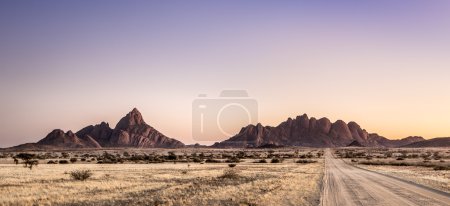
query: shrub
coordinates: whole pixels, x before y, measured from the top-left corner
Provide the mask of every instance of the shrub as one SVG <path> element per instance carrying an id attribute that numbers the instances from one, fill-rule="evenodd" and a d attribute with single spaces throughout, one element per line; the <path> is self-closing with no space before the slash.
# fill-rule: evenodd
<path id="1" fill-rule="evenodd" d="M 65 152 L 62 152 L 61 154 L 62 158 L 68 158 L 69 156 L 69 154 Z"/>
<path id="2" fill-rule="evenodd" d="M 283 160 L 279 158 L 273 158 L 271 161 L 271 163 L 279 163 L 283 162 Z"/>
<path id="3" fill-rule="evenodd" d="M 351 162 L 358 162 L 358 160 L 354 159 L 352 159 Z"/>
<path id="4" fill-rule="evenodd" d="M 198 158 L 199 157 L 194 157 L 192 161 L 196 163 L 198 163 L 202 162 L 202 159 Z M 195 153 L 194 152 L 194 154 L 195 154 Z"/>
<path id="5" fill-rule="evenodd" d="M 92 176 L 92 172 L 89 170 L 77 170 L 70 172 L 70 174 L 71 178 L 75 180 L 84 181 L 91 177 Z"/>
<path id="6" fill-rule="evenodd" d="M 223 174 L 220 176 L 219 177 L 219 178 L 230 179 L 235 179 L 239 178 L 239 174 L 237 170 L 233 169 L 229 168 L 231 169 L 228 169 L 224 170 Z"/>
<path id="7" fill-rule="evenodd" d="M 72 158 L 71 157 L 70 162 L 73 163 L 77 162 L 77 158 Z"/>
<path id="8" fill-rule="evenodd" d="M 318 162 L 313 160 L 307 159 L 301 159 L 295 162 L 297 163 L 306 164 L 312 163 L 316 163 Z"/>
<path id="9" fill-rule="evenodd" d="M 262 159 L 255 162 L 256 163 L 267 163 L 266 159 Z"/>
<path id="10" fill-rule="evenodd" d="M 437 170 L 450 170 L 450 166 L 436 166 L 432 169 Z"/>
<path id="11" fill-rule="evenodd" d="M 177 160 L 178 159 L 176 154 L 173 152 L 168 152 L 167 160 Z"/>
<path id="12" fill-rule="evenodd" d="M 403 161 L 401 160 L 406 160 L 402 157 L 398 157 L 396 160 Z"/>
<path id="13" fill-rule="evenodd" d="M 70 161 L 64 160 L 59 160 L 59 164 L 68 164 L 69 162 Z"/>
<path id="14" fill-rule="evenodd" d="M 130 157 L 130 154 L 129 153 L 125 151 L 124 153 L 123 151 L 123 156 L 126 157 Z"/>
<path id="15" fill-rule="evenodd" d="M 208 159 L 204 162 L 209 163 L 221 163 L 221 161 L 219 160 L 213 159 L 209 158 L 211 159 Z"/>
<path id="16" fill-rule="evenodd" d="M 57 162 L 52 160 L 51 160 L 46 163 L 48 164 L 57 164 Z"/>
<path id="17" fill-rule="evenodd" d="M 238 165 L 234 163 L 231 163 L 227 165 L 231 168 L 232 168 Z"/>

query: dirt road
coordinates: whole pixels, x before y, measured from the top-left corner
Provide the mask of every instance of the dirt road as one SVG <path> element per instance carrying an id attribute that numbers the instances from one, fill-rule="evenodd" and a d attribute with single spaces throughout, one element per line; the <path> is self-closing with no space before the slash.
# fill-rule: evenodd
<path id="1" fill-rule="evenodd" d="M 334 158 L 330 150 L 327 150 L 325 156 L 326 169 L 324 179 L 324 185 L 323 194 L 321 200 L 321 205 L 326 206 L 378 205 L 390 205 L 394 206 L 409 205 L 425 206 L 426 205 L 434 205 L 441 206 L 450 205 L 450 195 L 446 193 L 442 193 L 411 183 L 406 182 L 390 177 L 355 167 L 346 163 L 341 159 Z"/>

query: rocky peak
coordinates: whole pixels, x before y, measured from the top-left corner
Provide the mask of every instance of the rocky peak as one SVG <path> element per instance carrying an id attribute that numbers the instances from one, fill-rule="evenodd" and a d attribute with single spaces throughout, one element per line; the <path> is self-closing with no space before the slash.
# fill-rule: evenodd
<path id="1" fill-rule="evenodd" d="M 310 125 L 309 118 L 307 114 L 302 114 L 304 115 L 299 116 L 296 118 L 298 121 L 298 123 L 300 127 L 305 129 L 309 129 Z"/>
<path id="2" fill-rule="evenodd" d="M 346 123 L 342 120 L 337 120 L 336 122 L 332 124 L 332 129 L 331 127 L 330 135 L 335 138 L 346 139 L 352 139 L 352 135 L 349 128 Z"/>
<path id="3" fill-rule="evenodd" d="M 328 118 L 324 117 L 325 118 L 322 118 L 318 120 L 317 121 L 317 127 L 318 131 L 322 133 L 327 134 L 330 132 L 331 126 L 331 122 Z"/>
<path id="4" fill-rule="evenodd" d="M 145 123 L 141 114 L 135 107 L 131 112 L 130 112 L 118 122 L 115 129 L 118 130 L 125 130 L 130 127 L 133 126 L 137 125 L 141 125 L 145 124 Z"/>
<path id="5" fill-rule="evenodd" d="M 76 135 L 70 130 L 65 134 L 70 137 L 74 137 Z"/>
<path id="6" fill-rule="evenodd" d="M 105 122 L 102 122 L 98 125 L 103 128 L 104 127 L 110 128 L 109 127 L 109 123 Z"/>

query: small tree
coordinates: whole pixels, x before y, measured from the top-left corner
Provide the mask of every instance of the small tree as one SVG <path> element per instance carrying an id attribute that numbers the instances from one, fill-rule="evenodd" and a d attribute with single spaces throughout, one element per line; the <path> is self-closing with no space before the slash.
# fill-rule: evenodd
<path id="1" fill-rule="evenodd" d="M 21 153 L 17 155 L 16 154 L 15 159 L 16 164 L 18 164 L 18 160 L 16 158 L 22 159 L 23 161 L 24 167 L 26 167 L 30 169 L 30 171 L 33 167 L 38 165 L 38 160 L 33 159 L 37 156 L 34 154 L 25 153 Z"/>
<path id="2" fill-rule="evenodd" d="M 27 160 L 24 162 L 24 166 L 30 168 L 28 169 L 32 170 L 33 166 L 37 166 L 38 164 L 38 160 Z"/>
<path id="3" fill-rule="evenodd" d="M 173 152 L 168 152 L 168 154 L 167 159 L 170 160 L 177 160 L 178 159 L 176 154 Z"/>

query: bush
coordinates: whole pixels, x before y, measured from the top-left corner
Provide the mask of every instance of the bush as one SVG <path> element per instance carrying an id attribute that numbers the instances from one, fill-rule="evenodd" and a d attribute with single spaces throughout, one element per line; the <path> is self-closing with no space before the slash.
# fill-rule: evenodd
<path id="1" fill-rule="evenodd" d="M 220 160 L 212 159 L 208 159 L 204 162 L 209 163 L 221 163 L 221 161 Z"/>
<path id="2" fill-rule="evenodd" d="M 52 160 L 51 160 L 46 163 L 48 164 L 57 164 L 57 162 Z"/>
<path id="3" fill-rule="evenodd" d="M 227 165 L 231 168 L 232 168 L 238 165 L 234 163 L 231 163 Z"/>
<path id="4" fill-rule="evenodd" d="M 70 163 L 66 160 L 59 160 L 59 164 L 67 164 Z"/>
<path id="5" fill-rule="evenodd" d="M 307 159 L 302 159 L 295 162 L 297 163 L 306 164 L 312 163 L 316 163 L 318 162 L 313 160 Z"/>
<path id="6" fill-rule="evenodd" d="M 256 163 L 267 163 L 266 159 L 262 159 L 255 162 Z"/>
<path id="7" fill-rule="evenodd" d="M 395 160 L 399 160 L 400 161 L 405 159 L 403 157 L 399 157 Z"/>
<path id="8" fill-rule="evenodd" d="M 233 169 L 229 168 L 231 169 L 227 169 L 223 171 L 225 172 L 220 176 L 219 177 L 219 178 L 230 179 L 235 179 L 239 178 L 239 174 L 237 170 Z"/>
<path id="9" fill-rule="evenodd" d="M 70 174 L 71 178 L 75 180 L 84 181 L 86 180 L 93 175 L 91 171 L 89 170 L 77 170 L 70 172 Z"/>
<path id="10" fill-rule="evenodd" d="M 168 152 L 167 160 L 177 160 L 178 159 L 177 155 L 173 152 Z"/>
<path id="11" fill-rule="evenodd" d="M 71 157 L 70 162 L 73 163 L 77 162 L 77 158 L 72 158 Z"/>
<path id="12" fill-rule="evenodd" d="M 450 170 L 450 166 L 436 166 L 432 169 L 437 170 Z"/>
<path id="13" fill-rule="evenodd" d="M 198 163 L 202 162 L 202 159 L 198 158 L 199 157 L 194 157 L 192 161 L 196 163 Z M 194 154 L 195 154 L 195 153 L 194 152 Z"/>
<path id="14" fill-rule="evenodd" d="M 271 163 L 279 163 L 283 162 L 283 160 L 279 158 L 273 158 L 271 161 Z"/>

